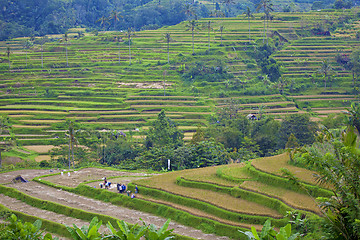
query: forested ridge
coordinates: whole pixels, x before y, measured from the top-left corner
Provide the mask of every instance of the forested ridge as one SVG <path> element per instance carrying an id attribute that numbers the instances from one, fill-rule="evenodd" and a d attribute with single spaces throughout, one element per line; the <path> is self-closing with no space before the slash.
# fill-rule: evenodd
<path id="1" fill-rule="evenodd" d="M 66 32 L 69 28 L 78 27 L 86 28 L 87 31 L 98 30 L 124 30 L 131 28 L 138 30 L 155 29 L 163 26 L 174 25 L 190 18 L 217 17 L 221 16 L 230 17 L 234 17 L 244 13 L 247 7 L 250 7 L 254 12 L 260 0 L 248 0 L 232 1 L 214 0 L 203 2 L 188 0 L 78 0 L 36 0 L 32 1 L 22 0 L 0 0 L 0 40 L 4 40 L 16 37 L 42 36 L 48 34 L 56 34 Z M 298 1 L 291 3 L 274 2 L 274 10 L 279 11 L 301 11 L 313 9 L 328 8 L 334 7 L 332 0 L 323 0 L 321 1 L 308 1 L 305 3 Z M 337 0 L 336 8 L 351 7 L 356 3 L 352 1 Z"/>

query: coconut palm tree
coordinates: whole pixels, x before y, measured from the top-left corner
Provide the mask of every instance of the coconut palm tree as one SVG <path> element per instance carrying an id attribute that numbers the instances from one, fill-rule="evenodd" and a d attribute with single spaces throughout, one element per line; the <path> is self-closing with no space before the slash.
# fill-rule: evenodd
<path id="1" fill-rule="evenodd" d="M 352 103 L 350 109 L 347 109 L 348 113 L 348 124 L 349 126 L 353 126 L 357 131 L 358 136 L 360 133 L 360 104 Z"/>
<path id="2" fill-rule="evenodd" d="M 96 23 L 99 22 L 100 22 L 100 27 L 101 25 L 104 29 L 105 31 L 105 27 L 108 22 L 109 24 L 108 18 L 104 16 L 103 16 L 97 20 Z"/>
<path id="3" fill-rule="evenodd" d="M 249 44 L 251 43 L 250 28 L 250 18 L 253 19 L 254 17 L 252 13 L 250 8 L 248 6 L 247 9 L 244 13 L 246 18 L 248 19 L 249 31 Z"/>
<path id="4" fill-rule="evenodd" d="M 41 51 L 41 65 L 43 69 L 43 45 L 47 42 L 48 38 L 45 36 L 40 39 Z"/>
<path id="5" fill-rule="evenodd" d="M 321 66 L 318 71 L 319 73 L 323 75 L 324 81 L 325 86 L 324 87 L 326 91 L 327 84 L 327 80 L 330 80 L 330 75 L 332 71 L 332 67 L 329 61 L 325 59 L 323 60 L 322 61 Z"/>
<path id="6" fill-rule="evenodd" d="M 272 6 L 271 0 L 261 0 L 259 4 L 257 5 L 256 10 L 258 12 L 262 9 L 264 12 L 264 28 L 263 39 L 263 43 L 265 43 L 266 28 L 265 26 L 267 18 L 267 11 L 268 13 L 272 11 L 273 11 Z"/>
<path id="7" fill-rule="evenodd" d="M 64 45 L 65 43 L 66 57 L 66 66 L 69 67 L 68 62 L 68 44 L 69 40 L 68 33 L 66 32 L 63 37 L 61 41 Z"/>
<path id="8" fill-rule="evenodd" d="M 195 14 L 194 9 L 192 4 L 188 4 L 188 3 L 184 5 L 184 7 L 183 11 L 187 17 L 187 19 L 189 19 L 194 16 L 195 16 Z"/>
<path id="9" fill-rule="evenodd" d="M 11 50 L 10 46 L 8 46 L 6 52 L 8 58 L 9 66 L 9 71 L 11 67 L 10 57 L 11 51 Z"/>
<path id="10" fill-rule="evenodd" d="M 223 25 L 220 25 L 219 29 L 221 36 L 220 35 L 221 39 L 221 44 L 220 44 L 222 47 L 223 43 L 223 32 L 225 28 Z"/>
<path id="11" fill-rule="evenodd" d="M 131 46 L 132 36 L 134 35 L 134 31 L 130 28 L 128 28 L 128 29 L 125 33 L 126 37 L 128 38 L 129 54 L 129 65 L 131 65 Z"/>
<path id="12" fill-rule="evenodd" d="M 121 63 L 121 52 L 120 43 L 122 40 L 123 39 L 119 36 L 117 36 L 116 39 L 118 43 L 119 47 L 118 58 L 119 62 L 119 66 Z"/>
<path id="13" fill-rule="evenodd" d="M 272 5 L 273 7 L 272 2 L 270 8 L 269 6 L 265 14 L 266 16 L 267 23 L 266 26 L 266 36 L 268 36 L 269 29 L 269 22 L 270 22 L 272 17 L 271 13 L 273 10 Z M 268 37 L 267 38 L 267 46 L 268 44 Z"/>
<path id="14" fill-rule="evenodd" d="M 206 28 L 208 31 L 208 51 L 210 54 L 210 31 L 213 30 L 212 26 L 212 22 L 210 21 L 209 20 L 206 24 Z"/>
<path id="15" fill-rule="evenodd" d="M 116 10 L 113 10 L 110 15 L 109 19 L 113 19 L 114 21 L 114 29 L 116 29 L 116 22 L 119 21 L 119 18 L 123 18 L 122 14 L 121 16 L 119 11 L 118 13 Z"/>
<path id="16" fill-rule="evenodd" d="M 23 41 L 23 48 L 25 49 L 26 57 L 26 69 L 28 64 L 27 58 L 28 60 L 27 56 L 28 50 L 33 46 L 33 42 L 31 40 L 27 39 L 28 40 Z"/>
<path id="17" fill-rule="evenodd" d="M 69 170 L 71 166 L 71 159 L 72 157 L 73 169 L 74 167 L 74 144 L 78 145 L 78 140 L 76 138 L 76 133 L 79 131 L 75 131 L 75 129 L 73 121 L 69 120 L 67 121 L 68 129 L 68 133 L 66 135 L 69 139 Z"/>
<path id="18" fill-rule="evenodd" d="M 186 25 L 186 29 L 187 31 L 191 31 L 192 33 L 192 44 L 193 54 L 195 54 L 194 49 L 194 32 L 201 29 L 201 27 L 200 23 L 196 20 L 191 20 L 190 22 L 190 19 Z"/>
<path id="19" fill-rule="evenodd" d="M 172 42 L 171 34 L 170 33 L 166 33 L 164 36 L 165 39 L 167 43 L 167 47 L 168 61 L 168 65 L 169 63 L 169 47 L 171 40 Z"/>

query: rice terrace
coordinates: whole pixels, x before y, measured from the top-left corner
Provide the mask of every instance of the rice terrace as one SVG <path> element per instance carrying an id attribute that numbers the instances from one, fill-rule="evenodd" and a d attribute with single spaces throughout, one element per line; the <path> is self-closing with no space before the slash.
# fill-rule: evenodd
<path id="1" fill-rule="evenodd" d="M 360 1 L 329 1 L 230 0 L 214 1 L 170 0 L 94 0 L 90 1 L 58 0 L 20 1 L 4 0 L 0 4 L 0 239 L 146 239 L 151 240 L 186 239 L 258 239 L 336 239 L 353 240 L 360 239 L 360 151 L 359 146 L 360 118 L 359 87 L 360 63 Z"/>

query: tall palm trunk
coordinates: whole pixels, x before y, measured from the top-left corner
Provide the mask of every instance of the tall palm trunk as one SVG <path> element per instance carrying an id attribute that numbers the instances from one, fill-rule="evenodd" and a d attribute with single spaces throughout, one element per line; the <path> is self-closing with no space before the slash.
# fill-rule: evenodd
<path id="1" fill-rule="evenodd" d="M 325 74 L 324 81 L 324 88 L 326 92 L 327 82 L 327 74 Z"/>
<path id="2" fill-rule="evenodd" d="M 130 42 L 131 40 L 129 36 L 129 63 L 131 66 L 131 51 Z"/>
<path id="3" fill-rule="evenodd" d="M 121 63 L 121 56 L 120 47 L 120 43 L 119 45 L 119 50 L 118 54 L 119 66 Z"/>
<path id="4" fill-rule="evenodd" d="M 268 44 L 268 37 L 269 23 L 269 17 L 270 19 L 269 12 L 266 17 L 267 21 L 267 27 L 266 34 L 267 46 Z"/>
<path id="5" fill-rule="evenodd" d="M 263 43 L 265 43 L 265 36 L 266 32 L 265 31 L 266 29 L 265 24 L 266 20 L 265 7 L 264 8 L 264 28 L 263 39 Z"/>
<path id="6" fill-rule="evenodd" d="M 249 32 L 249 45 L 251 42 L 250 29 L 250 16 L 248 16 Z"/>
<path id="7" fill-rule="evenodd" d="M 43 69 L 43 45 L 41 45 L 41 65 Z"/>
<path id="8" fill-rule="evenodd" d="M 208 50 L 210 54 L 210 29 L 208 29 Z"/>
<path id="9" fill-rule="evenodd" d="M 167 48 L 168 58 L 168 65 L 169 63 L 169 41 L 167 44 Z"/>
<path id="10" fill-rule="evenodd" d="M 192 45 L 193 55 L 194 53 L 194 29 L 192 29 Z"/>
<path id="11" fill-rule="evenodd" d="M 221 34 L 221 45 L 223 45 L 223 28 L 220 28 Z"/>
<path id="12" fill-rule="evenodd" d="M 69 135 L 69 149 L 68 156 L 68 160 L 69 170 L 71 167 L 71 139 Z"/>
<path id="13" fill-rule="evenodd" d="M 353 68 L 352 72 L 353 82 L 353 86 L 355 89 L 355 72 Z"/>
<path id="14" fill-rule="evenodd" d="M 68 55 L 67 42 L 66 44 L 66 66 L 69 67 L 68 62 Z"/>
<path id="15" fill-rule="evenodd" d="M 71 148 L 72 152 L 71 150 L 72 154 L 72 159 L 73 165 L 73 169 L 75 169 L 74 160 L 74 144 L 72 141 L 72 147 L 71 145 L 72 150 Z"/>

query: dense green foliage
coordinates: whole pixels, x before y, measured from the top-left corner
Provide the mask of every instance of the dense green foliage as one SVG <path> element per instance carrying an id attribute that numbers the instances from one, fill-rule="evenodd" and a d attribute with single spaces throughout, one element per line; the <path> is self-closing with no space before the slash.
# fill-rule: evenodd
<path id="1" fill-rule="evenodd" d="M 29 222 L 24 223 L 17 218 L 13 213 L 12 215 L 8 217 L 9 223 L 4 227 L 0 227 L 0 238 L 2 239 L 13 240 L 17 239 L 30 240 L 51 240 L 53 239 L 50 233 L 44 234 L 40 229 L 42 224 L 41 220 L 36 220 L 33 224 Z"/>

